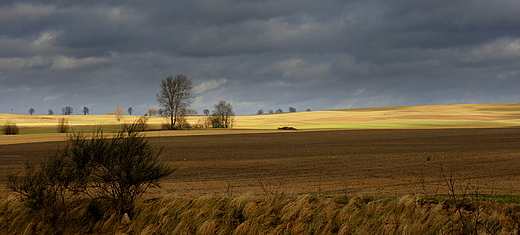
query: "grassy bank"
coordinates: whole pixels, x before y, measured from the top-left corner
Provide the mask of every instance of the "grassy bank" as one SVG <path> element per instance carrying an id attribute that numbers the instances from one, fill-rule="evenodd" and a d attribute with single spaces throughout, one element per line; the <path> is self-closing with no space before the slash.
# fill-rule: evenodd
<path id="1" fill-rule="evenodd" d="M 474 199 L 463 202 L 451 202 L 446 200 L 424 199 L 413 197 L 382 198 L 376 199 L 336 197 L 329 198 L 306 195 L 297 196 L 269 195 L 259 196 L 244 195 L 235 197 L 221 197 L 205 196 L 196 198 L 186 197 L 168 196 L 144 200 L 138 206 L 135 216 L 128 222 L 123 221 L 121 216 L 108 213 L 98 221 L 91 216 L 85 201 L 74 205 L 66 214 L 66 220 L 52 226 L 44 222 L 41 214 L 33 212 L 22 204 L 15 196 L 0 200 L 0 230 L 7 234 L 476 234 L 515 234 L 519 232 L 520 205 L 516 203 L 479 201 Z"/>

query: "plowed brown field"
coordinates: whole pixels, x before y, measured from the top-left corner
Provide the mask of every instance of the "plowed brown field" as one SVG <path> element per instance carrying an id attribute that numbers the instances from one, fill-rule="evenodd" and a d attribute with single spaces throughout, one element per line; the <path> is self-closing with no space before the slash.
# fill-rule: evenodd
<path id="1" fill-rule="evenodd" d="M 367 195 L 444 194 L 449 194 L 445 180 L 455 182 L 456 193 L 465 193 L 504 194 L 520 194 L 520 128 L 468 128 L 464 129 L 404 129 L 370 130 L 302 131 L 283 131 L 267 133 L 162 137 L 149 138 L 151 145 L 164 147 L 163 158 L 178 169 L 164 181 L 162 188 L 151 190 L 153 194 L 173 193 L 183 195 L 225 194 L 234 195 L 245 193 L 260 194 L 284 194 Z M 5 185 L 7 174 L 22 170 L 25 162 L 54 154 L 59 147 L 65 146 L 67 142 L 52 142 L 5 145 L 0 146 L 0 183 Z"/>

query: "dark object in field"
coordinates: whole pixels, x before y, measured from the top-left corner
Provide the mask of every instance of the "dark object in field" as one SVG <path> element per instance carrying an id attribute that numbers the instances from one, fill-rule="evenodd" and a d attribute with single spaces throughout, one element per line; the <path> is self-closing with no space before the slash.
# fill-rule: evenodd
<path id="1" fill-rule="evenodd" d="M 292 127 L 278 127 L 278 130 L 298 130 L 296 128 Z"/>

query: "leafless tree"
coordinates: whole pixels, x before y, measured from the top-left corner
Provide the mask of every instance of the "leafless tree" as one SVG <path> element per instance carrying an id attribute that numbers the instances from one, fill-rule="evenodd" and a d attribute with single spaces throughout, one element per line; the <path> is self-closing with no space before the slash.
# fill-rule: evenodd
<path id="1" fill-rule="evenodd" d="M 257 111 L 257 115 L 258 113 L 259 115 L 264 113 L 263 109 L 261 109 Z"/>
<path id="2" fill-rule="evenodd" d="M 32 115 L 36 112 L 35 111 L 34 108 L 30 108 L 29 110 L 29 114 Z"/>
<path id="3" fill-rule="evenodd" d="M 129 107 L 127 110 L 128 114 L 131 115 L 132 115 L 133 111 L 134 111 L 132 107 Z"/>
<path id="4" fill-rule="evenodd" d="M 204 115 L 208 116 L 210 114 L 210 110 L 208 109 L 204 109 L 203 112 Z"/>
<path id="5" fill-rule="evenodd" d="M 49 109 L 48 112 L 49 115 L 53 115 L 54 113 L 52 109 Z"/>
<path id="6" fill-rule="evenodd" d="M 296 112 L 296 108 L 293 107 L 289 107 L 289 112 Z"/>
<path id="7" fill-rule="evenodd" d="M 160 113 L 160 111 L 153 108 L 152 108 L 148 110 L 148 115 L 150 116 L 154 116 Z"/>
<path id="8" fill-rule="evenodd" d="M 283 113 L 283 110 L 280 108 L 279 108 L 274 112 L 277 113 Z"/>
<path id="9" fill-rule="evenodd" d="M 174 129 L 177 119 L 181 115 L 181 111 L 185 109 L 191 104 L 193 96 L 192 93 L 192 89 L 193 89 L 191 80 L 185 76 L 180 74 L 175 77 L 170 76 L 161 82 L 160 91 L 157 95 L 157 100 L 160 106 L 163 107 L 162 111 L 162 115 L 170 117 L 170 129 Z"/>
<path id="10" fill-rule="evenodd" d="M 73 112 L 73 108 L 69 106 L 65 106 L 67 107 L 62 108 L 62 114 L 65 115 L 71 115 Z"/>
<path id="11" fill-rule="evenodd" d="M 88 107 L 84 106 L 83 109 L 83 111 L 84 115 L 85 115 L 89 114 L 89 110 Z"/>
<path id="12" fill-rule="evenodd" d="M 124 117 L 124 110 L 120 107 L 118 105 L 118 108 L 117 106 L 115 110 L 114 108 L 114 114 L 117 121 L 120 122 Z"/>
<path id="13" fill-rule="evenodd" d="M 211 119 L 210 119 L 212 127 L 215 128 L 231 128 L 234 122 L 234 114 L 232 105 L 230 103 L 223 101 L 219 101 L 219 103 L 215 104 Z"/>

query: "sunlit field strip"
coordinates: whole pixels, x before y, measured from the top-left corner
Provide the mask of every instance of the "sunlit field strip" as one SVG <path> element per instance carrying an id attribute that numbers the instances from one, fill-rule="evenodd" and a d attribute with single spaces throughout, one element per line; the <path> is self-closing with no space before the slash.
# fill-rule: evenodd
<path id="1" fill-rule="evenodd" d="M 474 104 L 407 106 L 357 109 L 351 109 L 271 114 L 235 116 L 234 129 L 257 129 L 274 130 L 279 127 L 288 126 L 294 127 L 300 130 L 321 129 L 362 129 L 385 128 L 432 128 L 455 127 L 481 127 L 514 126 L 520 125 L 520 104 Z M 113 132 L 119 130 L 123 123 L 132 123 L 139 115 L 125 115 L 122 122 L 117 122 L 114 115 L 32 115 L 10 114 L 0 114 L 0 123 L 9 121 L 14 122 L 19 126 L 21 135 L 34 134 L 52 134 L 56 132 L 57 123 L 60 118 L 65 118 L 73 131 L 88 132 L 102 126 L 105 132 Z M 161 124 L 169 121 L 163 117 L 154 116 L 149 119 L 149 129 L 161 129 Z M 187 117 L 188 122 L 192 124 L 202 124 L 205 117 L 201 115 Z"/>

